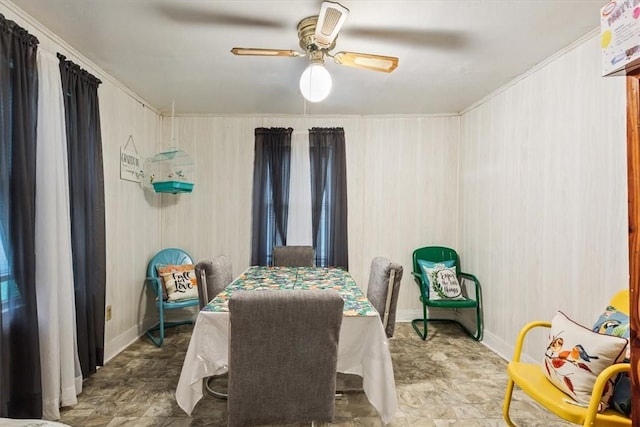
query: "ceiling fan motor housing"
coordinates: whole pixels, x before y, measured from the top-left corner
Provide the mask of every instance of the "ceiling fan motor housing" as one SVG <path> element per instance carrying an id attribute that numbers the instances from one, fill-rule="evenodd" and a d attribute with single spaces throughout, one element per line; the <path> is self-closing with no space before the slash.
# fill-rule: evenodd
<path id="1" fill-rule="evenodd" d="M 327 52 L 334 49 L 337 38 L 337 36 L 329 46 L 320 46 L 317 42 L 315 35 L 317 22 L 318 22 L 318 16 L 310 16 L 300 21 L 297 27 L 298 29 L 299 45 L 304 51 L 310 54 L 314 51 L 321 50 Z"/>

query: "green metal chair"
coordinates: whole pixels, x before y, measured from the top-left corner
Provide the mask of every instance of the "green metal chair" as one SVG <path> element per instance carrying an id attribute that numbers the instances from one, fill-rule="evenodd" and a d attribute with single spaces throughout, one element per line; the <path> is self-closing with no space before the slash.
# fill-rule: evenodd
<path id="1" fill-rule="evenodd" d="M 456 251 L 450 248 L 438 246 L 429 246 L 416 249 L 413 253 L 413 276 L 420 290 L 420 297 L 423 307 L 423 317 L 412 321 L 412 325 L 417 334 L 425 341 L 427 334 L 427 322 L 432 321 L 444 321 L 456 323 L 471 337 L 476 341 L 480 341 L 483 335 L 481 286 L 477 278 L 473 275 L 461 272 L 459 256 Z M 464 299 L 455 300 L 451 299 L 429 299 L 429 285 L 424 282 L 421 269 L 418 260 L 424 260 L 439 263 L 450 260 L 455 262 L 456 274 L 463 290 Z M 476 327 L 474 332 L 460 321 L 453 318 L 436 318 L 428 316 L 428 307 L 435 309 L 452 309 L 457 316 L 461 316 L 461 310 L 475 310 Z M 469 292 L 470 288 L 475 291 L 472 296 Z M 419 325 L 422 324 L 422 331 Z"/>
<path id="2" fill-rule="evenodd" d="M 173 248 L 168 248 L 160 251 L 148 262 L 146 284 L 153 292 L 156 298 L 156 305 L 158 309 L 159 322 L 145 333 L 154 344 L 159 347 L 163 344 L 166 328 L 180 325 L 193 323 L 193 316 L 188 320 L 181 321 L 165 322 L 165 310 L 178 309 L 195 306 L 199 306 L 199 299 L 197 298 L 178 301 L 164 301 L 163 296 L 163 288 L 162 279 L 158 274 L 157 265 L 175 265 L 194 264 L 193 260 L 186 252 L 181 249 Z M 158 336 L 153 335 L 156 331 L 160 332 Z"/>

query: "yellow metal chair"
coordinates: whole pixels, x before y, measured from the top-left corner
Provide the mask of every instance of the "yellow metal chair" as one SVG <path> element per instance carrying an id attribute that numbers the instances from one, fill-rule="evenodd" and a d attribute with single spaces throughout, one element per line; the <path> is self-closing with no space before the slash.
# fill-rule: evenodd
<path id="1" fill-rule="evenodd" d="M 583 407 L 572 404 L 565 394 L 557 388 L 545 377 L 540 364 L 524 363 L 520 361 L 521 354 L 525 338 L 528 332 L 537 327 L 551 328 L 551 322 L 545 321 L 533 321 L 523 327 L 518 336 L 512 361 L 507 366 L 507 372 L 509 377 L 503 405 L 503 417 L 507 424 L 512 427 L 516 426 L 510 418 L 509 412 L 514 385 L 518 385 L 525 393 L 542 406 L 559 417 L 572 423 L 587 426 L 602 426 L 611 427 L 632 425 L 631 419 L 609 408 L 601 413 L 597 412 L 599 403 L 608 379 L 617 375 L 622 372 L 629 372 L 631 368 L 630 363 L 620 363 L 612 365 L 601 372 L 595 383 L 588 407 Z M 627 289 L 616 294 L 609 303 L 619 311 L 629 314 L 629 293 Z"/>

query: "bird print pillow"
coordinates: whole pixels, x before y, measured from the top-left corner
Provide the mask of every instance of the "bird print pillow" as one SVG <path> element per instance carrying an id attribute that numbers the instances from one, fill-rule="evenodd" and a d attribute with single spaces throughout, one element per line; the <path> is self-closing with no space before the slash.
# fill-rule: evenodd
<path id="1" fill-rule="evenodd" d="M 607 367 L 624 359 L 625 351 L 628 341 L 624 338 L 600 334 L 578 324 L 570 319 L 563 313 L 558 311 L 552 320 L 542 367 L 545 376 L 557 387 L 580 405 L 588 406 L 594 384 L 598 375 Z M 601 412 L 608 407 L 613 391 L 613 380 L 609 380 L 605 387 L 599 408 Z"/>

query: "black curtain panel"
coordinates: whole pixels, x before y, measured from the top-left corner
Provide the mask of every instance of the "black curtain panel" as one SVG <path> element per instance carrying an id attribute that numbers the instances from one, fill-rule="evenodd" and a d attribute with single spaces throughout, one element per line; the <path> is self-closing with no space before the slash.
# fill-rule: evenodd
<path id="1" fill-rule="evenodd" d="M 78 352 L 83 377 L 87 377 L 96 371 L 96 367 L 104 364 L 104 333 L 106 269 L 104 181 L 99 107 L 98 100 L 98 87 L 101 82 L 95 77 L 59 54 L 60 68 L 64 98 L 68 156 L 72 243 L 76 312 Z"/>
<path id="2" fill-rule="evenodd" d="M 251 265 L 272 265 L 272 258 L 273 246 L 286 245 L 286 239 L 288 216 L 288 211 L 292 128 L 255 128 L 255 145 L 252 214 L 252 250 Z"/>
<path id="3" fill-rule="evenodd" d="M 0 242 L 1 247 L 0 261 L 0 417 L 21 418 L 40 418 L 42 414 L 41 372 L 39 346 L 35 272 L 35 222 L 36 142 L 38 86 L 36 57 L 38 40 L 14 22 L 7 20 L 0 13 Z"/>
<path id="4" fill-rule="evenodd" d="M 313 244 L 316 255 L 316 265 L 321 267 L 334 266 L 348 269 L 347 201 L 346 156 L 344 128 L 311 128 L 309 134 L 312 216 L 312 224 Z"/>

